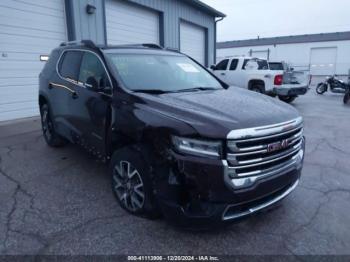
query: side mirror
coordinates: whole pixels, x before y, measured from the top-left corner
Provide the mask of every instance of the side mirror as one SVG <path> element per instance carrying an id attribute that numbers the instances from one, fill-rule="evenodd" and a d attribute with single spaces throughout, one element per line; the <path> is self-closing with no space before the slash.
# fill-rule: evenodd
<path id="1" fill-rule="evenodd" d="M 95 77 L 90 76 L 87 80 L 85 84 L 85 85 L 88 89 L 96 92 L 100 91 L 104 89 L 104 86 L 100 86 L 100 85 Z"/>
<path id="2" fill-rule="evenodd" d="M 215 65 L 211 65 L 210 67 L 213 71 L 214 69 L 215 71 L 216 67 Z"/>
<path id="3" fill-rule="evenodd" d="M 291 66 L 290 71 L 294 71 L 294 68 L 292 67 Z"/>

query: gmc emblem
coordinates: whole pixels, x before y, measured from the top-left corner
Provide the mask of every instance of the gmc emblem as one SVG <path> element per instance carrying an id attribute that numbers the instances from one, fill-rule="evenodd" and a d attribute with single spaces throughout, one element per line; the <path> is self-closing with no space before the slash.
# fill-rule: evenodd
<path id="1" fill-rule="evenodd" d="M 283 140 L 282 141 L 269 144 L 268 145 L 267 150 L 270 154 L 270 152 L 274 152 L 285 148 L 288 147 L 289 143 L 287 139 Z"/>

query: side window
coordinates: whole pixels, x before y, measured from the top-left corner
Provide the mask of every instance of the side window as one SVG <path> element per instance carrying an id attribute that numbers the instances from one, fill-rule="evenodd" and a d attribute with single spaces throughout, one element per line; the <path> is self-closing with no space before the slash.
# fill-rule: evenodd
<path id="1" fill-rule="evenodd" d="M 245 59 L 243 65 L 242 66 L 242 70 L 245 70 L 245 68 L 247 64 L 250 60 L 251 59 Z"/>
<path id="2" fill-rule="evenodd" d="M 230 66 L 230 70 L 233 71 L 237 69 L 238 61 L 240 60 L 236 59 L 233 59 Z"/>
<path id="3" fill-rule="evenodd" d="M 215 70 L 226 70 L 229 62 L 229 59 L 224 59 L 226 60 L 222 60 L 221 62 L 216 65 Z"/>
<path id="4" fill-rule="evenodd" d="M 63 54 L 59 66 L 59 72 L 62 77 L 71 79 L 76 81 L 78 80 L 80 65 L 83 54 L 82 52 L 78 51 L 68 51 Z"/>
<path id="5" fill-rule="evenodd" d="M 102 64 L 100 60 L 96 55 L 89 52 L 85 52 L 82 61 L 80 69 L 79 78 L 79 82 L 83 83 L 83 84 L 87 82 L 88 78 L 92 77 L 96 79 L 100 87 L 101 86 L 107 87 L 111 86 L 109 85 L 107 76 L 106 71 Z"/>

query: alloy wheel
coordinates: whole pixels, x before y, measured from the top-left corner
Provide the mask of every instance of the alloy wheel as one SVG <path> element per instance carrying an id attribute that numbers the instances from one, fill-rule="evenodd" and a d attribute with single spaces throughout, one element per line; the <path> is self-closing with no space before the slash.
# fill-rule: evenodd
<path id="1" fill-rule="evenodd" d="M 141 210 L 144 206 L 145 198 L 144 187 L 142 179 L 137 169 L 131 165 L 128 161 L 120 161 L 120 163 L 115 165 L 113 172 L 113 188 L 121 204 L 128 210 L 132 212 L 137 212 Z"/>

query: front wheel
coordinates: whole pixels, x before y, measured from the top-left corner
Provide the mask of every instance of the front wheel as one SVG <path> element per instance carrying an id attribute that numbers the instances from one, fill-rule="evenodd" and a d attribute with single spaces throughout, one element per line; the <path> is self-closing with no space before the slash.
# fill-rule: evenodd
<path id="1" fill-rule="evenodd" d="M 279 99 L 284 102 L 288 103 L 292 103 L 296 98 L 296 96 L 279 96 Z"/>
<path id="2" fill-rule="evenodd" d="M 130 147 L 116 151 L 113 155 L 110 164 L 110 171 L 112 179 L 112 190 L 118 202 L 122 208 L 131 214 L 152 219 L 159 217 L 159 212 L 156 203 L 151 179 L 152 177 L 150 164 L 145 161 L 143 155 L 138 151 Z"/>
<path id="3" fill-rule="evenodd" d="M 345 104 L 349 103 L 350 99 L 350 92 L 347 92 L 344 96 L 343 103 L 344 101 L 344 105 Z"/>
<path id="4" fill-rule="evenodd" d="M 319 83 L 316 88 L 317 95 L 318 94 L 322 94 L 326 92 L 327 90 L 327 85 L 323 83 Z"/>

